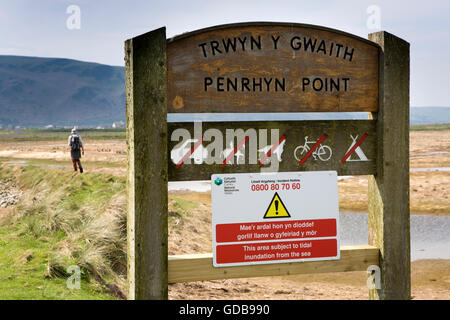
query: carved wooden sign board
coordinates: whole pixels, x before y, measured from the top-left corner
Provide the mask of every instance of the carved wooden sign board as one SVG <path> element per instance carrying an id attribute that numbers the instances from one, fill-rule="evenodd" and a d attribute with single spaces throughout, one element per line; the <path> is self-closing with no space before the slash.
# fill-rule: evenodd
<path id="1" fill-rule="evenodd" d="M 329 112 L 352 111 L 378 111 L 378 46 L 367 40 L 326 28 L 305 25 L 252 23 L 215 27 L 181 35 L 168 40 L 167 47 L 167 56 L 168 112 L 198 113 L 203 112 L 283 112 L 318 111 Z"/>

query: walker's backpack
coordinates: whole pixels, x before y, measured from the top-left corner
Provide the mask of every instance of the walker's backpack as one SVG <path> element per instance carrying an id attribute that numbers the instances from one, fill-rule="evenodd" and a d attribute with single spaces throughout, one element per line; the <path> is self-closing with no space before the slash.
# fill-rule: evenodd
<path id="1" fill-rule="evenodd" d="M 73 136 L 72 139 L 71 144 L 71 148 L 73 151 L 77 151 L 80 150 L 80 137 L 78 136 Z"/>

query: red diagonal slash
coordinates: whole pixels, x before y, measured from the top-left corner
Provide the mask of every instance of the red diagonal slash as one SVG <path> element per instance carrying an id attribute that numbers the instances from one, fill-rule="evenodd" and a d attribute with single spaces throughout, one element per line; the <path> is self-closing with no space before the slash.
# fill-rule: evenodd
<path id="1" fill-rule="evenodd" d="M 353 146 L 345 155 L 341 160 L 342 163 L 344 164 L 351 155 L 363 142 L 367 137 L 368 135 L 369 134 L 365 133 L 364 134 Z"/>
<path id="2" fill-rule="evenodd" d="M 245 136 L 244 140 L 231 152 L 230 153 L 223 162 L 222 165 L 223 168 L 231 158 L 236 154 L 238 150 L 242 148 L 243 145 L 249 140 L 249 136 Z"/>
<path id="3" fill-rule="evenodd" d="M 203 141 L 203 137 L 187 152 L 176 166 L 176 168 L 180 168 L 181 166 L 190 156 L 202 143 Z"/>
<path id="4" fill-rule="evenodd" d="M 300 161 L 299 163 L 300 165 L 304 164 L 311 155 L 323 141 L 327 138 L 327 134 L 325 133 L 324 133 L 319 140 L 315 143 L 313 147 L 311 147 L 309 151 L 306 154 Z"/>
<path id="5" fill-rule="evenodd" d="M 272 146 L 272 147 L 266 154 L 258 163 L 259 166 L 263 166 L 262 165 L 271 155 L 278 147 L 286 138 L 286 136 L 284 133 L 280 139 L 279 139 L 278 143 Z"/>

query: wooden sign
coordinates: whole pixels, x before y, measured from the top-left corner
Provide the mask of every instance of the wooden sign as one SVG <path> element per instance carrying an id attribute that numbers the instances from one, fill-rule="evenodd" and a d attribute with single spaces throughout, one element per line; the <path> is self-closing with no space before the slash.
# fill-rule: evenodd
<path id="1" fill-rule="evenodd" d="M 167 68 L 168 112 L 200 113 L 205 112 L 286 112 L 319 111 L 335 112 L 346 111 L 378 111 L 378 62 L 379 48 L 375 43 L 352 35 L 322 27 L 281 23 L 245 23 L 209 28 L 181 35 L 168 40 L 167 47 Z"/>

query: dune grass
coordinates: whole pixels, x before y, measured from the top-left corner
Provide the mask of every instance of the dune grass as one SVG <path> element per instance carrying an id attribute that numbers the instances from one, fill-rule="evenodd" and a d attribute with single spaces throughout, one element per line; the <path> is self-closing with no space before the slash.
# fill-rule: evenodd
<path id="1" fill-rule="evenodd" d="M 20 165 L 12 166 L 0 163 L 0 181 L 11 178 L 23 193 L 18 203 L 7 215 L 0 213 L 0 300 L 5 299 L 125 299 L 127 290 L 126 279 L 126 179 L 99 173 L 75 173 L 70 170 L 29 165 Z M 198 207 L 198 203 L 169 195 L 169 233 L 173 226 L 182 226 L 192 215 L 192 211 Z M 66 283 L 71 274 L 68 268 L 75 265 L 81 269 L 81 289 L 68 289 Z"/>
<path id="2" fill-rule="evenodd" d="M 0 221 L 0 299 L 99 299 L 124 298 L 126 269 L 126 236 L 125 183 L 124 179 L 100 174 L 75 174 L 69 171 L 53 169 L 44 169 L 32 166 L 16 167 L 0 166 L 0 179 L 13 177 L 24 193 L 15 209 Z M 72 264 L 80 267 L 82 283 L 81 289 L 67 289 L 66 282 L 70 275 L 67 271 Z"/>
<path id="3" fill-rule="evenodd" d="M 80 299 L 84 300 L 97 299 L 113 299 L 113 296 L 109 293 L 107 289 L 85 277 L 82 277 L 80 289 L 67 289 L 67 278 L 63 277 L 54 277 L 52 278 L 47 275 L 48 265 L 48 257 L 51 252 L 54 245 L 61 239 L 62 235 L 58 234 L 51 236 L 37 238 L 34 234 L 24 232 L 20 224 L 16 226 L 0 226 L 0 300 L 26 300 Z"/>

